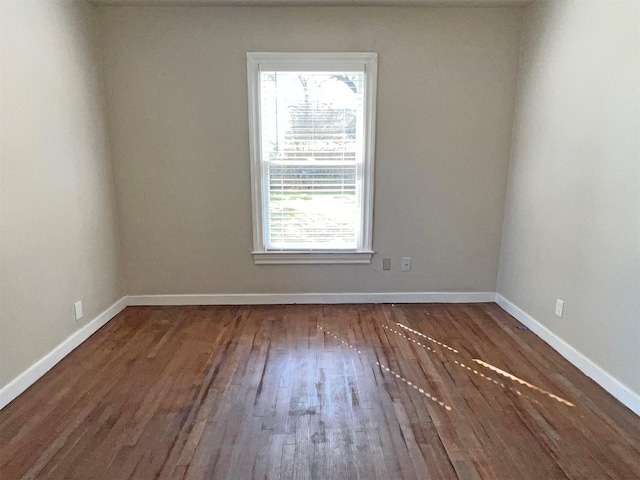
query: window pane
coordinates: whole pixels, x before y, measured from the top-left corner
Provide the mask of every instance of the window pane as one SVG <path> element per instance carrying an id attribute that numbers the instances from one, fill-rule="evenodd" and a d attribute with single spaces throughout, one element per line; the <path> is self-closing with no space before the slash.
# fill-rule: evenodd
<path id="1" fill-rule="evenodd" d="M 364 72 L 277 72 L 261 71 L 261 137 L 265 210 L 266 249 L 357 248 L 361 229 L 361 187 L 363 152 L 363 124 Z"/>

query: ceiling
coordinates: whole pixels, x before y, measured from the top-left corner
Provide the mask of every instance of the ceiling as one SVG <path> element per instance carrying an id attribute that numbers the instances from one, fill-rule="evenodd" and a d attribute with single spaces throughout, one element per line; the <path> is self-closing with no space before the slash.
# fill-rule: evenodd
<path id="1" fill-rule="evenodd" d="M 92 4 L 101 5 L 135 5 L 146 6 L 150 5 L 193 6 L 321 6 L 390 6 L 405 7 L 409 6 L 420 7 L 523 7 L 535 0 L 89 0 Z"/>

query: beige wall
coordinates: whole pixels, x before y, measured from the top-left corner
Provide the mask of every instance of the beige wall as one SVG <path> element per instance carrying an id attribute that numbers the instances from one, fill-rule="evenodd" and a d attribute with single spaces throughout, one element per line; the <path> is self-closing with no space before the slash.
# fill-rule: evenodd
<path id="1" fill-rule="evenodd" d="M 516 77 L 521 15 L 518 9 L 280 8 L 170 8 L 100 7 L 100 28 L 127 294 L 303 292 L 495 291 Z M 246 71 L 246 51 L 376 51 L 379 58 L 374 249 L 378 252 L 372 265 L 257 266 L 253 265 Z M 413 257 L 412 272 L 399 273 L 401 256 Z M 381 272 L 381 258 L 393 257 L 393 272 Z"/>
<path id="2" fill-rule="evenodd" d="M 534 4 L 526 9 L 511 162 L 502 245 L 498 291 L 627 386 L 640 394 L 640 2 L 555 1 Z M 555 298 L 565 300 L 564 318 L 554 316 Z"/>
<path id="3" fill-rule="evenodd" d="M 118 256 L 118 247 L 106 128 L 103 109 L 103 96 L 94 23 L 94 8 L 82 2 L 50 1 L 0 2 L 1 57 L 0 208 L 0 388 L 6 384 L 122 295 Z M 76 300 L 83 300 L 85 318 L 75 323 L 73 305 Z"/>

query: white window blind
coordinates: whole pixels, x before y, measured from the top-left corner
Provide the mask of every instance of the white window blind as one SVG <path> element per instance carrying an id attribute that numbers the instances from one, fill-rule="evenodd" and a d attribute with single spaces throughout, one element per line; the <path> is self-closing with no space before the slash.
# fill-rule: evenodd
<path id="1" fill-rule="evenodd" d="M 265 198 L 265 249 L 357 249 L 361 227 L 362 140 L 364 73 L 360 72 L 286 72 L 264 71 L 260 75 L 261 98 L 261 139 L 264 183 L 267 194 Z"/>
<path id="2" fill-rule="evenodd" d="M 366 64 L 355 62 L 345 54 L 328 62 L 318 61 L 317 54 L 307 54 L 310 58 L 299 58 L 302 54 L 249 54 L 250 113 L 252 120 L 254 195 L 254 254 L 262 252 L 355 252 L 370 251 L 372 176 L 372 138 L 371 71 L 367 72 Z M 279 56 L 274 62 L 250 60 L 256 55 Z"/>

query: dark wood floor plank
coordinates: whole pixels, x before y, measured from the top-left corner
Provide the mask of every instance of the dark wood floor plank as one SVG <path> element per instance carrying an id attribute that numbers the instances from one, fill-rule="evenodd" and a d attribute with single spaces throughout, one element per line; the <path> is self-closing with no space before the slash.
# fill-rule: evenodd
<path id="1" fill-rule="evenodd" d="M 519 329 L 519 323 L 494 304 L 345 305 L 129 307 L 58 364 L 37 383 L 0 412 L 0 479 L 25 479 L 323 479 L 446 479 L 640 479 L 640 419 L 529 331 Z"/>

